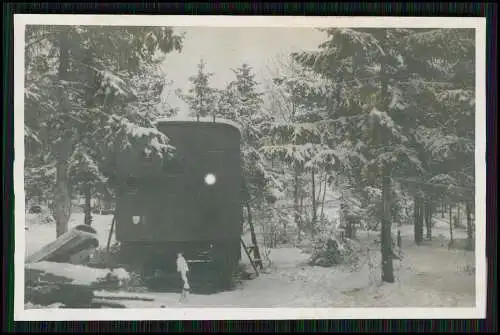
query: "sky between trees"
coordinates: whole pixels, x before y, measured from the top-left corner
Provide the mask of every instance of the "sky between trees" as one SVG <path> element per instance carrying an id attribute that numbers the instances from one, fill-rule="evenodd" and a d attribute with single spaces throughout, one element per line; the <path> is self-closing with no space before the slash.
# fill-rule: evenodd
<path id="1" fill-rule="evenodd" d="M 256 74 L 256 81 L 263 84 L 266 80 L 268 67 L 272 67 L 276 57 L 298 51 L 313 50 L 327 37 L 324 33 L 312 28 L 276 28 L 254 27 L 237 27 L 233 28 L 221 27 L 177 27 L 173 29 L 177 33 L 186 33 L 182 53 L 171 53 L 167 55 L 164 65 L 168 80 L 175 83 L 166 89 L 165 96 L 171 106 L 175 108 L 179 106 L 179 116 L 187 116 L 187 105 L 174 94 L 176 88 L 186 92 L 190 87 L 189 77 L 196 74 L 197 66 L 202 58 L 206 63 L 206 71 L 215 73 L 210 82 L 210 86 L 221 89 L 234 79 L 234 74 L 230 69 L 239 67 L 243 63 L 251 64 Z"/>

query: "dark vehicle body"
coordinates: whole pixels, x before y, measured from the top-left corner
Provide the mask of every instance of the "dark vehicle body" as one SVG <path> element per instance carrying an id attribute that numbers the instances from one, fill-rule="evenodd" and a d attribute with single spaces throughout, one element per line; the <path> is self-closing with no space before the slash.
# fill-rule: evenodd
<path id="1" fill-rule="evenodd" d="M 190 281 L 203 280 L 211 273 L 227 286 L 240 258 L 240 239 L 242 231 L 242 171 L 240 157 L 240 133 L 238 128 L 227 123 L 195 121 L 169 121 L 158 122 L 157 128 L 167 136 L 175 150 L 173 157 L 166 158 L 159 164 L 137 156 L 134 163 L 127 162 L 125 158 L 119 163 L 121 186 L 117 195 L 116 214 L 116 238 L 120 243 L 120 263 L 140 267 L 143 274 L 150 276 L 160 273 L 180 278 L 176 271 L 176 258 L 178 253 L 183 253 L 190 266 Z M 206 174 L 213 174 L 217 180 L 211 186 L 205 182 Z"/>

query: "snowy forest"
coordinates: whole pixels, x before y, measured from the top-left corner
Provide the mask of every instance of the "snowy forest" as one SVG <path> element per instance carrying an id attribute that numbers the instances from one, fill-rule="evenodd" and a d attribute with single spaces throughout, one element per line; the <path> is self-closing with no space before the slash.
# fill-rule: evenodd
<path id="1" fill-rule="evenodd" d="M 102 216 L 109 226 L 117 182 L 114 175 L 117 156 L 129 152 L 143 152 L 147 156 L 163 157 L 174 154 L 168 136 L 155 129 L 156 120 L 182 115 L 230 120 L 240 125 L 243 169 L 249 197 L 242 207 L 247 232 L 250 219 L 255 225 L 263 258 L 269 268 L 279 261 L 280 250 L 300 249 L 307 257 L 305 266 L 326 268 L 349 266 L 351 273 L 368 261 L 370 274 L 376 273 L 374 281 L 393 283 L 403 278 L 401 272 L 412 264 L 411 255 L 427 248 L 426 262 L 447 252 L 465 264 L 443 280 L 453 282 L 453 273 L 474 271 L 473 253 L 475 244 L 475 155 L 475 31 L 471 29 L 321 28 L 325 40 L 314 50 L 305 50 L 277 56 L 266 70 L 266 80 L 258 81 L 254 66 L 245 62 L 232 70 L 235 77 L 222 88 L 212 86 L 213 73 L 204 59 L 200 59 L 198 67 L 184 70 L 189 74 L 190 89 L 181 89 L 168 79 L 168 53 L 182 53 L 185 35 L 170 27 L 69 26 L 27 26 L 25 34 L 25 76 L 24 107 L 26 235 L 38 226 L 49 227 L 53 239 L 67 232 L 75 212 L 86 225 L 96 226 Z M 190 108 L 184 111 L 172 105 L 164 92 L 169 89 Z M 436 272 L 441 265 L 426 264 Z"/>

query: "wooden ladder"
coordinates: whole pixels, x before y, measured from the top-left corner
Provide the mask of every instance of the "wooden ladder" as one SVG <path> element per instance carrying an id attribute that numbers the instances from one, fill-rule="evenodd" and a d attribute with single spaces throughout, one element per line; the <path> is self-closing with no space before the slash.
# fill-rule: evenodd
<path id="1" fill-rule="evenodd" d="M 243 248 L 257 276 L 259 275 L 259 273 L 258 266 L 262 271 L 263 267 L 262 259 L 258 258 L 252 258 L 251 254 L 253 253 L 256 248 L 258 251 L 258 246 L 251 245 L 247 247 L 242 238 L 240 240 Z"/>
<path id="2" fill-rule="evenodd" d="M 262 271 L 264 268 L 263 263 L 261 257 L 260 251 L 258 245 L 254 226 L 253 224 L 251 207 L 250 202 L 252 201 L 250 198 L 250 194 L 245 178 L 242 178 L 242 187 L 247 199 L 244 201 L 244 205 L 246 208 L 248 217 L 247 218 L 251 236 L 252 243 L 253 245 L 247 247 L 244 242 L 242 238 L 240 238 L 241 243 L 252 265 L 257 276 L 259 275 L 258 266 Z M 253 259 L 251 254 L 253 253 Z"/>

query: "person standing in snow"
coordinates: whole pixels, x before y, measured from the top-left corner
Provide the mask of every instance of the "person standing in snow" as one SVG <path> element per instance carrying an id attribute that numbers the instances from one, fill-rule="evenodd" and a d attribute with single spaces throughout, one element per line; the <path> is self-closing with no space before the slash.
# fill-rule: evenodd
<path id="1" fill-rule="evenodd" d="M 188 294 L 190 289 L 189 283 L 188 282 L 187 273 L 189 270 L 188 264 L 182 254 L 183 253 L 178 253 L 177 258 L 177 272 L 180 272 L 182 281 L 183 281 L 183 287 L 181 296 L 180 300 L 182 301 L 186 300 Z"/>

